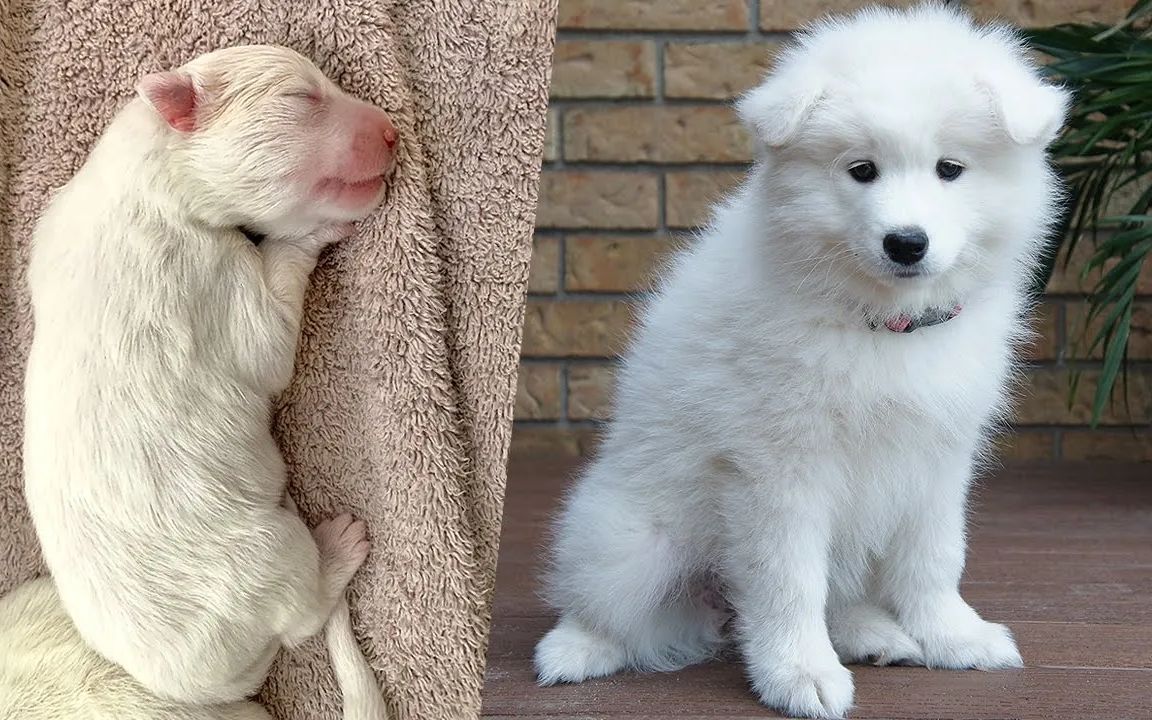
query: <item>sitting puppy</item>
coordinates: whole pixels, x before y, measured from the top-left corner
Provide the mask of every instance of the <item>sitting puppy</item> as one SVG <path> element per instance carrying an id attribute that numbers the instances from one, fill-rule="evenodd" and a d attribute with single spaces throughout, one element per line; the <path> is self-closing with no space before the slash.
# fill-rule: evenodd
<path id="1" fill-rule="evenodd" d="M 159 698 L 145 689 L 121 668 L 102 657 L 86 645 L 61 605 L 53 583 L 49 578 L 39 578 L 21 586 L 0 600 L 0 720 L 271 720 L 271 716 L 258 704 L 248 701 L 210 705 L 189 705 Z"/>
<path id="2" fill-rule="evenodd" d="M 598 454 L 569 495 L 556 525 L 547 592 L 561 619 L 537 646 L 539 682 L 579 681 L 624 669 L 667 670 L 708 659 L 720 648 L 727 605 L 753 688 L 764 703 L 796 716 L 839 717 L 852 705 L 853 683 L 844 661 L 905 662 L 939 668 L 1004 668 L 1022 664 L 1009 629 L 984 621 L 957 591 L 964 563 L 966 494 L 993 425 L 1005 411 L 1015 345 L 1026 336 L 1026 291 L 1057 208 L 1057 187 L 1044 150 L 1063 124 L 1067 93 L 1042 83 L 1015 34 L 1002 26 L 979 27 L 959 11 L 932 4 L 904 10 L 871 9 L 813 26 L 783 53 L 773 73 L 739 102 L 738 113 L 756 141 L 759 155 L 746 182 L 720 207 L 698 241 L 679 256 L 645 316 L 619 374 L 615 416 Z"/>
<path id="3" fill-rule="evenodd" d="M 395 160 L 396 129 L 386 112 L 344 94 L 309 61 L 284 47 L 243 46 L 206 54 L 178 69 L 143 77 L 136 98 L 116 116 L 77 175 L 56 194 L 35 230 L 28 271 L 35 333 L 27 365 L 24 461 L 28 505 L 61 601 L 84 641 L 158 697 L 182 703 L 214 704 L 242 700 L 261 687 L 277 650 L 315 636 L 335 613 L 345 620 L 330 627 L 329 646 L 345 695 L 345 718 L 378 720 L 385 715 L 379 688 L 351 633 L 343 591 L 369 551 L 363 524 L 343 514 L 310 531 L 285 499 L 285 466 L 270 431 L 272 397 L 284 390 L 292 376 L 306 285 L 320 252 L 380 204 Z M 241 225 L 266 238 L 256 247 L 239 231 Z"/>

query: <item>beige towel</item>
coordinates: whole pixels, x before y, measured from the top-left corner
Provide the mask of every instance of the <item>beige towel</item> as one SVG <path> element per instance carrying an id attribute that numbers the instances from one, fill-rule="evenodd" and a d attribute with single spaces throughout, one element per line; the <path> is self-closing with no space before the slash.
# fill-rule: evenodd
<path id="1" fill-rule="evenodd" d="M 543 139 L 556 0 L 132 0 L 0 0 L 0 561 L 0 593 L 42 570 L 20 489 L 21 383 L 31 325 L 22 275 L 30 230 L 51 189 L 67 180 L 142 72 L 175 65 L 212 48 L 247 42 L 283 43 L 312 58 L 345 89 L 391 111 L 402 135 L 398 174 L 384 210 L 361 226 L 359 237 L 332 251 L 318 268 L 308 302 L 296 381 L 283 399 L 277 428 L 292 470 L 292 493 L 310 522 L 345 508 L 368 520 L 374 551 L 351 587 L 356 628 L 398 717 L 431 720 L 471 717 L 478 712 L 538 176 Z M 281 720 L 338 719 L 339 700 L 321 641 L 283 655 L 262 697 Z"/>

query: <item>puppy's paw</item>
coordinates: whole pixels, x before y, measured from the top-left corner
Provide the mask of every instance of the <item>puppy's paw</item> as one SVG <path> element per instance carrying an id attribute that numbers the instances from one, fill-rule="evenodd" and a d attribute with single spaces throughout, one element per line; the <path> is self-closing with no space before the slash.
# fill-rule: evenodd
<path id="1" fill-rule="evenodd" d="M 835 654 L 829 651 L 828 657 L 808 658 L 793 662 L 779 661 L 751 664 L 749 669 L 753 687 L 762 703 L 780 711 L 791 717 L 818 718 L 843 718 L 852 706 L 854 690 L 851 672 L 837 662 Z"/>
<path id="2" fill-rule="evenodd" d="M 1023 661 L 1011 632 L 1006 626 L 985 621 L 978 618 L 968 623 L 937 627 L 935 632 L 927 634 L 922 641 L 925 663 L 929 667 L 947 669 L 974 669 L 987 670 L 1023 667 Z"/>
<path id="3" fill-rule="evenodd" d="M 614 673 L 624 667 L 627 661 L 625 649 L 619 643 L 586 630 L 577 622 L 569 618 L 561 618 L 557 625 L 542 638 L 536 647 L 534 661 L 538 683 L 544 687 L 562 682 L 573 683 Z"/>
<path id="4" fill-rule="evenodd" d="M 352 223 L 336 223 L 318 229 L 308 236 L 308 240 L 318 251 L 328 246 L 355 234 L 355 225 Z"/>
<path id="5" fill-rule="evenodd" d="M 319 550 L 322 570 L 327 578 L 340 590 L 345 586 L 366 559 L 369 549 L 365 524 L 361 521 L 355 520 L 350 514 L 344 513 L 320 523 L 312 532 Z"/>
<path id="6" fill-rule="evenodd" d="M 841 661 L 845 663 L 864 663 L 876 665 L 923 665 L 922 648 L 899 625 L 893 616 L 883 609 L 875 606 L 859 604 L 837 611 L 829 617 L 828 626 L 832 643 Z"/>

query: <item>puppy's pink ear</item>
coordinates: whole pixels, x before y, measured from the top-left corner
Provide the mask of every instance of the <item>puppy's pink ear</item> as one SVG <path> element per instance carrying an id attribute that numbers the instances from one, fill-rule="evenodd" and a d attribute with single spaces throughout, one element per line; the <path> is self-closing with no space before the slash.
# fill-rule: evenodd
<path id="1" fill-rule="evenodd" d="M 183 133 L 189 133 L 196 129 L 196 111 L 200 99 L 190 75 L 179 71 L 165 71 L 145 75 L 138 83 L 136 89 L 138 95 L 156 111 L 171 128 Z"/>

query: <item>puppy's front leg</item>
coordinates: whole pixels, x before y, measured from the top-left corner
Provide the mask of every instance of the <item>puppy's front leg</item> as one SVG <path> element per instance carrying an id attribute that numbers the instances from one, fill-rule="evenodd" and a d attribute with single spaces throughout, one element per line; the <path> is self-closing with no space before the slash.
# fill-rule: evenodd
<path id="1" fill-rule="evenodd" d="M 752 684 L 763 703 L 795 716 L 821 718 L 842 717 L 852 705 L 853 687 L 851 673 L 841 665 L 830 640 L 825 621 L 830 530 L 830 506 L 826 478 L 812 476 L 812 468 L 758 468 L 735 483 L 725 497 L 726 543 L 726 571 L 738 620 L 738 633 Z"/>
<path id="2" fill-rule="evenodd" d="M 293 371 L 307 286 L 320 254 L 325 247 L 351 235 L 355 231 L 351 224 L 343 223 L 323 227 L 310 234 L 299 237 L 269 237 L 259 247 L 264 285 L 267 291 L 268 310 L 265 327 L 261 328 L 266 336 L 266 342 L 260 344 L 268 349 L 269 357 L 263 358 L 276 393 L 288 385 Z"/>
<path id="3" fill-rule="evenodd" d="M 925 488 L 920 508 L 909 514 L 881 568 L 882 587 L 903 629 L 922 646 L 924 664 L 930 667 L 958 669 L 990 669 L 1022 666 L 1022 660 L 1008 627 L 984 621 L 961 597 L 959 587 L 965 556 L 965 514 L 967 490 L 970 482 L 973 453 L 967 449 L 955 455 L 947 456 L 930 486 Z"/>
<path id="4" fill-rule="evenodd" d="M 355 230 L 351 224 L 342 223 L 323 227 L 305 236 L 288 238 L 270 238 L 260 245 L 260 252 L 263 264 L 264 278 L 271 295 L 280 306 L 283 316 L 290 326 L 284 329 L 294 336 L 298 334 L 304 299 L 309 279 L 324 248 L 352 234 Z"/>

